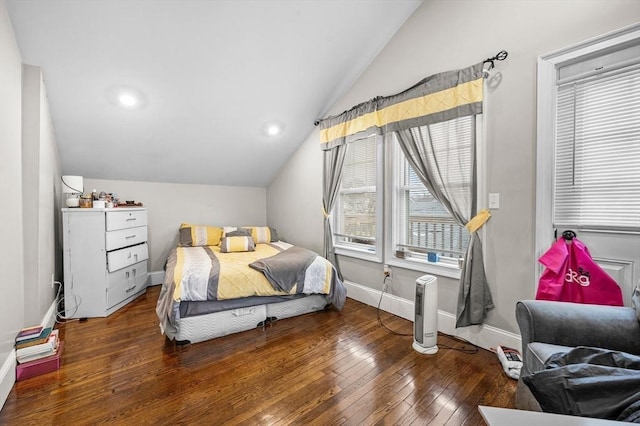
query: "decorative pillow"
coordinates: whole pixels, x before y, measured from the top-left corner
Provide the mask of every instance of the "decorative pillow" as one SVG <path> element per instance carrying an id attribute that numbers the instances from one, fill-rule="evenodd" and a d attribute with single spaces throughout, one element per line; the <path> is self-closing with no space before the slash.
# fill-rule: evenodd
<path id="1" fill-rule="evenodd" d="M 223 226 L 223 232 L 222 237 L 233 236 L 251 236 L 251 229 L 240 227 L 225 226 L 224 228 Z"/>
<path id="2" fill-rule="evenodd" d="M 226 233 L 234 231 L 238 229 L 238 227 L 228 226 L 224 226 L 223 229 L 223 238 L 226 234 Z"/>
<path id="3" fill-rule="evenodd" d="M 232 236 L 230 237 L 223 237 L 221 241 L 220 250 L 222 253 L 239 252 L 255 251 L 255 245 L 252 237 L 248 236 Z"/>
<path id="4" fill-rule="evenodd" d="M 237 230 L 226 233 L 226 237 L 240 236 L 244 236 L 251 237 L 252 235 L 250 230 L 242 228 L 238 228 Z"/>
<path id="5" fill-rule="evenodd" d="M 633 291 L 632 296 L 632 306 L 634 307 L 635 311 L 638 321 L 640 321 L 640 284 L 638 284 Z"/>
<path id="6" fill-rule="evenodd" d="M 271 242 L 271 233 L 269 227 L 251 227 L 252 232 L 251 236 L 256 244 L 263 243 L 267 243 Z"/>
<path id="7" fill-rule="evenodd" d="M 251 235 L 253 239 L 256 244 L 262 243 L 266 243 L 279 241 L 279 238 L 275 228 L 269 227 L 261 227 L 252 226 L 248 227 L 243 227 L 251 231 Z"/>
<path id="8" fill-rule="evenodd" d="M 222 235 L 222 228 L 202 225 L 194 225 L 183 223 L 179 230 L 179 239 L 178 246 L 219 246 Z"/>

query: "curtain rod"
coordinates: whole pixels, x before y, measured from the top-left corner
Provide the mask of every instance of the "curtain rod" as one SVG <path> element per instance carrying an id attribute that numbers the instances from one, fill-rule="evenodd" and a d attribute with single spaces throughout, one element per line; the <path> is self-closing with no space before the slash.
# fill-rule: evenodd
<path id="1" fill-rule="evenodd" d="M 506 59 L 509 53 L 505 50 L 501 50 L 503 51 L 498 52 L 495 56 L 488 58 L 483 61 L 483 65 L 484 63 L 488 63 L 490 64 L 488 70 L 494 69 L 495 65 L 495 61 L 502 61 Z M 314 121 L 314 126 L 318 126 L 322 120 L 319 119 Z"/>

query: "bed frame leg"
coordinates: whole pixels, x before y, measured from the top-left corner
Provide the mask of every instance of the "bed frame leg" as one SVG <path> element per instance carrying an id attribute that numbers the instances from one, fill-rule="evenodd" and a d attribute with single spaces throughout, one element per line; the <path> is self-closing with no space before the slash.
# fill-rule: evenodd
<path id="1" fill-rule="evenodd" d="M 269 326 L 276 323 L 277 321 L 277 317 L 268 317 L 263 321 L 262 321 L 257 324 L 257 328 L 262 327 L 263 329 L 267 327 L 269 324 Z"/>
<path id="2" fill-rule="evenodd" d="M 176 346 L 181 347 L 183 347 L 191 344 L 192 343 L 188 340 L 175 340 Z"/>

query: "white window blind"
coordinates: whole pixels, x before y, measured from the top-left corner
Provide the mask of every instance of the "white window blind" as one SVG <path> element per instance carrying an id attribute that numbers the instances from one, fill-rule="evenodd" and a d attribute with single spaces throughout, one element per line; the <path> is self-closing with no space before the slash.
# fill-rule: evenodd
<path id="1" fill-rule="evenodd" d="M 377 164 L 377 138 L 375 135 L 366 139 L 349 143 L 346 154 L 341 185 L 337 202 L 337 226 L 334 231 L 337 243 L 345 243 L 349 245 L 375 245 L 376 240 L 377 180 L 378 169 Z"/>
<path id="2" fill-rule="evenodd" d="M 554 225 L 599 229 L 640 230 L 640 66 L 632 65 L 618 68 L 603 74 L 598 74 L 559 83 L 557 91 L 557 114 L 555 170 Z"/>

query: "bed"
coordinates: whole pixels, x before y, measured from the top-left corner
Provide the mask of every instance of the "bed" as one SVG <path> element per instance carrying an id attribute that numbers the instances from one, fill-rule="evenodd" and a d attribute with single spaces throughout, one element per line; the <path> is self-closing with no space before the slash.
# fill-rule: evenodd
<path id="1" fill-rule="evenodd" d="M 218 227 L 182 224 L 179 231 L 178 245 L 169 253 L 165 266 L 165 274 L 156 309 L 162 333 L 179 344 L 195 343 L 263 326 L 273 321 L 331 308 L 342 309 L 346 296 L 346 290 L 332 264 L 312 251 L 280 241 L 274 228 L 265 227 Z"/>

